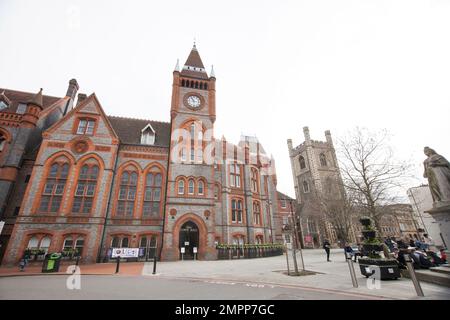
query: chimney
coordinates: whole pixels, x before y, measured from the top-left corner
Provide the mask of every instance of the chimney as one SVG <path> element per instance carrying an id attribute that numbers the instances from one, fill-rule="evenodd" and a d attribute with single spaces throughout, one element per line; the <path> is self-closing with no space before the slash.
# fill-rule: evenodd
<path id="1" fill-rule="evenodd" d="M 83 93 L 79 93 L 78 96 L 77 102 L 76 106 L 77 106 L 84 101 L 87 97 L 87 95 Z"/>
<path id="2" fill-rule="evenodd" d="M 79 86 L 76 79 L 72 79 L 69 81 L 69 85 L 67 91 L 66 96 L 70 97 L 73 102 L 75 99 L 76 94 L 79 88 Z"/>

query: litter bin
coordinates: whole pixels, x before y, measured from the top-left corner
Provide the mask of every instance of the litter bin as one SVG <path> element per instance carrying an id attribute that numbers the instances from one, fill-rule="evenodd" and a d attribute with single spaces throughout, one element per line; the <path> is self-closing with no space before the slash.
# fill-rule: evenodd
<path id="1" fill-rule="evenodd" d="M 43 273 L 58 272 L 59 270 L 60 263 L 61 259 L 61 253 L 51 253 L 53 254 L 48 254 L 46 255 L 43 263 L 42 270 Z"/>

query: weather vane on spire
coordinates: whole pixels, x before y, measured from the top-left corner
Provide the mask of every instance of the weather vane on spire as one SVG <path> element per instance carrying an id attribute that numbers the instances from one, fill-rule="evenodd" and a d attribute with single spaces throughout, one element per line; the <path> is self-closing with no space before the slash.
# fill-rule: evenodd
<path id="1" fill-rule="evenodd" d="M 193 47 L 196 48 L 196 37 L 194 37 Z"/>

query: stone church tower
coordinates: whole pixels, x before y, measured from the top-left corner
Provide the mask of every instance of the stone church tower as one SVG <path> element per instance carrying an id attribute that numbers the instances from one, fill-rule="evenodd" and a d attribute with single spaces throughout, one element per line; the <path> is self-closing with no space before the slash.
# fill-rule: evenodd
<path id="1" fill-rule="evenodd" d="M 337 242 L 336 234 L 331 225 L 324 217 L 322 210 L 318 204 L 318 198 L 324 198 L 338 200 L 343 199 L 344 194 L 342 178 L 341 178 L 336 155 L 330 131 L 325 131 L 325 135 L 326 141 L 319 141 L 311 139 L 308 126 L 303 128 L 304 138 L 304 142 L 294 148 L 291 139 L 287 140 L 292 170 L 297 201 L 301 209 L 300 215 L 301 227 L 303 234 L 303 242 L 305 247 L 320 247 L 324 239 L 328 239 L 331 242 Z"/>

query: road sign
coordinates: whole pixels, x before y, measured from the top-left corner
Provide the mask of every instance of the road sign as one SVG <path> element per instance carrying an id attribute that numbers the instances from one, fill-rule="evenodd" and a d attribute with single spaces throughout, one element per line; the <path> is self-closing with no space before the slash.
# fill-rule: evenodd
<path id="1" fill-rule="evenodd" d="M 193 253 L 197 253 L 197 247 L 194 247 L 193 249 Z"/>
<path id="2" fill-rule="evenodd" d="M 181 253 L 184 254 L 185 252 L 185 248 L 183 247 L 181 247 Z"/>

